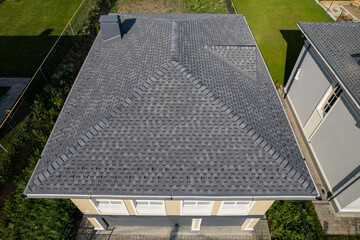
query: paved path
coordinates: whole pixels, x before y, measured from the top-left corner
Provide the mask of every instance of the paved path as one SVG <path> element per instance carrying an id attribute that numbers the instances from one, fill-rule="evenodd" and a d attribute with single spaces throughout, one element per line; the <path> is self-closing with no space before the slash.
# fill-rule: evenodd
<path id="1" fill-rule="evenodd" d="M 190 231 L 189 227 L 180 227 L 179 229 L 169 228 L 139 227 L 118 227 L 104 231 L 97 231 L 93 230 L 91 223 L 84 218 L 78 232 L 77 240 L 126 240 L 158 240 L 214 240 L 218 239 L 241 240 L 271 240 L 268 227 L 266 220 L 262 220 L 258 223 L 253 231 L 241 231 L 240 227 L 202 227 L 200 232 L 194 233 Z"/>
<path id="2" fill-rule="evenodd" d="M 360 217 L 341 217 L 335 214 L 335 211 L 331 203 L 327 200 L 326 193 L 329 191 L 319 173 L 320 172 L 317 166 L 314 158 L 302 132 L 293 114 L 287 101 L 282 99 L 283 104 L 286 112 L 288 116 L 296 137 L 309 169 L 314 181 L 317 188 L 320 192 L 322 199 L 321 201 L 313 201 L 313 204 L 321 224 L 326 234 L 333 235 L 356 235 L 360 234 Z"/>
<path id="3" fill-rule="evenodd" d="M 1 100 L 0 103 L 0 124 L 4 119 L 6 115 L 5 109 L 6 110 L 10 110 L 20 95 L 23 90 L 26 86 L 30 79 L 28 78 L 0 78 L 0 86 L 7 86 L 11 87 L 9 91 L 7 92 L 6 97 L 6 98 Z"/>

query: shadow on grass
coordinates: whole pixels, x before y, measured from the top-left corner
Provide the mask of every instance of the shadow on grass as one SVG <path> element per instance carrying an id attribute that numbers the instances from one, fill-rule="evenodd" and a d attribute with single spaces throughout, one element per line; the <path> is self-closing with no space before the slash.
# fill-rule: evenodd
<path id="1" fill-rule="evenodd" d="M 0 36 L 0 77 L 31 77 L 34 73 L 58 37 L 59 36 L 49 36 L 54 29 L 46 29 L 40 34 L 36 36 Z"/>
<path id="2" fill-rule="evenodd" d="M 41 90 L 50 79 L 52 75 L 57 69 L 59 65 L 64 59 L 70 48 L 75 49 L 80 48 L 84 42 L 84 37 L 80 35 L 70 36 L 66 35 L 59 39 L 58 43 L 43 64 L 40 71 L 34 75 L 40 65 L 59 36 L 49 36 L 53 29 L 45 29 L 40 35 L 34 36 L 0 36 L 0 82 L 2 78 L 20 78 L 22 77 L 33 78 L 31 84 L 27 87 L 25 92 L 21 95 L 21 99 L 13 109 L 11 118 L 7 118 L 6 122 L 0 129 L 0 139 L 9 133 L 18 123 L 23 121 L 31 112 L 30 106 L 36 95 L 41 93 Z M 5 114 L 1 114 L 0 123 L 5 119 Z M 21 91 L 26 88 L 24 85 Z M 73 62 L 74 66 L 77 63 Z"/>
<path id="3" fill-rule="evenodd" d="M 284 86 L 285 86 L 291 73 L 297 59 L 304 43 L 304 38 L 303 40 L 302 34 L 300 30 L 280 30 L 281 33 L 283 37 L 287 43 L 287 47 L 286 60 L 285 67 L 284 82 Z"/>

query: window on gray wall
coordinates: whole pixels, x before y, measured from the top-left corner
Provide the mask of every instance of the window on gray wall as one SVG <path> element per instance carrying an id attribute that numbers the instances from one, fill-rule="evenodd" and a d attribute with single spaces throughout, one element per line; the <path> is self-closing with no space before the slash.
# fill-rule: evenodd
<path id="1" fill-rule="evenodd" d="M 336 84 L 332 91 L 330 95 L 327 99 L 323 107 L 324 112 L 325 114 L 329 112 L 332 107 L 340 96 L 343 90 L 342 89 L 339 85 L 340 84 Z"/>

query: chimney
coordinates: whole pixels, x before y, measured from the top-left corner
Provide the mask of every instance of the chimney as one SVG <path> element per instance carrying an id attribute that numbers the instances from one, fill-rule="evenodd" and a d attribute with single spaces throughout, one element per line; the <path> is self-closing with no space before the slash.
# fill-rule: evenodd
<path id="1" fill-rule="evenodd" d="M 116 15 L 101 15 L 99 20 L 101 33 L 102 35 L 103 40 L 106 41 L 117 37 L 121 37 L 122 36 L 121 23 L 120 16 Z"/>

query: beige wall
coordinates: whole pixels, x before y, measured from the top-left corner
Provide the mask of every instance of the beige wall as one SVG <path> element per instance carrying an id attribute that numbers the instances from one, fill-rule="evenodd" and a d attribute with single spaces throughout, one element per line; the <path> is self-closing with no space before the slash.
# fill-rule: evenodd
<path id="1" fill-rule="evenodd" d="M 181 201 L 177 200 L 179 201 L 171 200 L 167 200 L 166 202 L 165 200 L 166 215 L 180 215 L 181 205 Z"/>
<path id="2" fill-rule="evenodd" d="M 132 200 L 124 200 L 124 203 L 129 213 L 129 215 L 136 215 L 136 214 L 133 203 L 132 204 Z"/>
<path id="3" fill-rule="evenodd" d="M 96 231 L 97 230 L 103 230 L 103 228 L 98 222 L 95 218 L 87 218 L 93 225 Z"/>
<path id="4" fill-rule="evenodd" d="M 213 207 L 211 214 L 212 215 L 217 215 L 221 205 L 222 201 L 215 201 Z"/>
<path id="5" fill-rule="evenodd" d="M 87 214 L 99 214 L 99 212 L 92 202 L 92 200 L 88 199 L 71 199 L 71 200 L 78 208 L 82 213 Z"/>
<path id="6" fill-rule="evenodd" d="M 248 215 L 264 215 L 269 208 L 273 203 L 275 201 L 256 201 L 249 212 Z"/>
<path id="7" fill-rule="evenodd" d="M 74 204 L 79 208 L 79 210 L 85 214 L 100 214 L 99 212 L 90 199 L 71 199 Z M 264 215 L 270 206 L 272 205 L 274 201 L 256 201 L 247 215 Z M 181 215 L 181 200 L 166 200 L 165 203 L 166 215 Z M 136 215 L 134 207 L 131 200 L 124 200 L 124 203 L 130 215 Z M 214 201 L 213 207 L 210 215 L 217 215 L 219 211 L 222 201 Z"/>
<path id="8" fill-rule="evenodd" d="M 245 231 L 249 231 L 253 230 L 253 229 L 257 223 L 258 223 L 260 219 L 258 218 L 250 218 L 246 219 L 241 227 L 241 229 Z"/>

